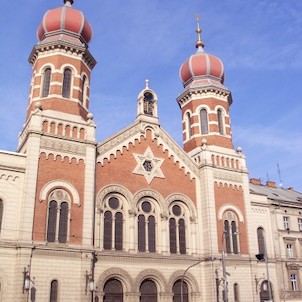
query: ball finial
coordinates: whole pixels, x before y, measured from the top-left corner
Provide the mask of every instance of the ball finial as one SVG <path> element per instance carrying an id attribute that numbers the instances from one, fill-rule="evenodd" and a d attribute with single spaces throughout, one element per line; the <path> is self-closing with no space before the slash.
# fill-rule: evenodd
<path id="1" fill-rule="evenodd" d="M 72 5 L 74 1 L 72 0 L 64 0 L 64 4 L 70 6 Z"/>

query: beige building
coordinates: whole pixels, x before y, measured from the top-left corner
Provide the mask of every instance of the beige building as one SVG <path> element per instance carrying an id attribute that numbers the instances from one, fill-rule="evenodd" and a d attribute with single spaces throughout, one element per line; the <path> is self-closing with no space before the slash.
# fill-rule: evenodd
<path id="1" fill-rule="evenodd" d="M 183 149 L 160 126 L 158 114 L 159 98 L 147 81 L 133 102 L 134 122 L 103 142 L 96 142 L 93 114 L 89 111 L 90 99 L 90 76 L 96 62 L 89 50 L 92 28 L 81 12 L 73 8 L 73 0 L 64 0 L 64 6 L 46 12 L 38 29 L 38 41 L 30 55 L 32 74 L 26 120 L 20 135 L 17 153 L 0 151 L 0 301 L 40 301 L 61 302 L 74 301 L 177 302 L 222 301 L 227 302 L 302 301 L 301 286 L 301 238 L 302 225 L 301 194 L 291 189 L 276 188 L 272 181 L 265 185 L 254 179 L 249 183 L 245 157 L 240 147 L 233 147 L 229 107 L 232 103 L 231 93 L 224 84 L 224 67 L 220 59 L 206 52 L 198 29 L 197 51 L 181 65 L 180 74 L 184 91 L 176 98 L 182 114 L 183 138 Z"/>

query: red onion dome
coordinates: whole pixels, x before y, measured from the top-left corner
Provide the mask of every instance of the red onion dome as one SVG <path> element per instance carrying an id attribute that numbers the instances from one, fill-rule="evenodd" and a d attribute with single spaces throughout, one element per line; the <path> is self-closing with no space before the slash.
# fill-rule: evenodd
<path id="1" fill-rule="evenodd" d="M 58 39 L 64 39 L 76 43 L 79 39 L 87 44 L 91 41 L 93 31 L 91 26 L 85 18 L 84 14 L 80 11 L 72 8 L 73 0 L 64 0 L 65 6 L 49 10 L 45 14 L 43 18 L 42 22 L 39 27 L 37 33 L 39 41 L 46 41 Z"/>
<path id="2" fill-rule="evenodd" d="M 199 78 L 199 79 L 204 78 L 204 79 L 208 78 L 214 81 L 217 81 L 222 84 L 224 83 L 224 67 L 222 61 L 218 58 L 212 55 L 205 52 L 201 46 L 199 46 L 196 54 L 191 55 L 189 59 L 184 62 L 180 68 L 179 74 L 182 81 L 184 85 L 192 80 Z"/>

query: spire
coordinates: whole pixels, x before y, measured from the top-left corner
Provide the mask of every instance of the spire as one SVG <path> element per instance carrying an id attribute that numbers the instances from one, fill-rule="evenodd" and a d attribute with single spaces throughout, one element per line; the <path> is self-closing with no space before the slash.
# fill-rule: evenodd
<path id="1" fill-rule="evenodd" d="M 74 1 L 75 0 L 64 0 L 65 7 L 66 6 L 71 7 Z"/>
<path id="2" fill-rule="evenodd" d="M 202 48 L 203 50 L 204 44 L 201 38 L 201 34 L 202 30 L 201 30 L 199 22 L 200 20 L 198 16 L 197 17 L 196 19 L 197 23 L 197 27 L 196 31 L 197 35 L 197 40 L 195 45 L 198 50 L 200 51 Z"/>

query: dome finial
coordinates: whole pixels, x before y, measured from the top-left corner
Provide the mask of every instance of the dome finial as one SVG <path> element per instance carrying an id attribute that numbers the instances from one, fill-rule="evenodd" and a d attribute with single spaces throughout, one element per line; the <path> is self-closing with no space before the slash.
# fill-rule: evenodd
<path id="1" fill-rule="evenodd" d="M 201 38 L 201 33 L 202 31 L 200 27 L 199 20 L 200 22 L 200 17 L 198 16 L 196 17 L 197 27 L 196 32 L 198 37 L 195 45 L 198 50 L 201 46 L 202 49 L 204 46 L 204 44 Z"/>
<path id="2" fill-rule="evenodd" d="M 66 6 L 67 6 L 71 7 L 74 1 L 72 0 L 64 0 L 65 7 Z"/>

